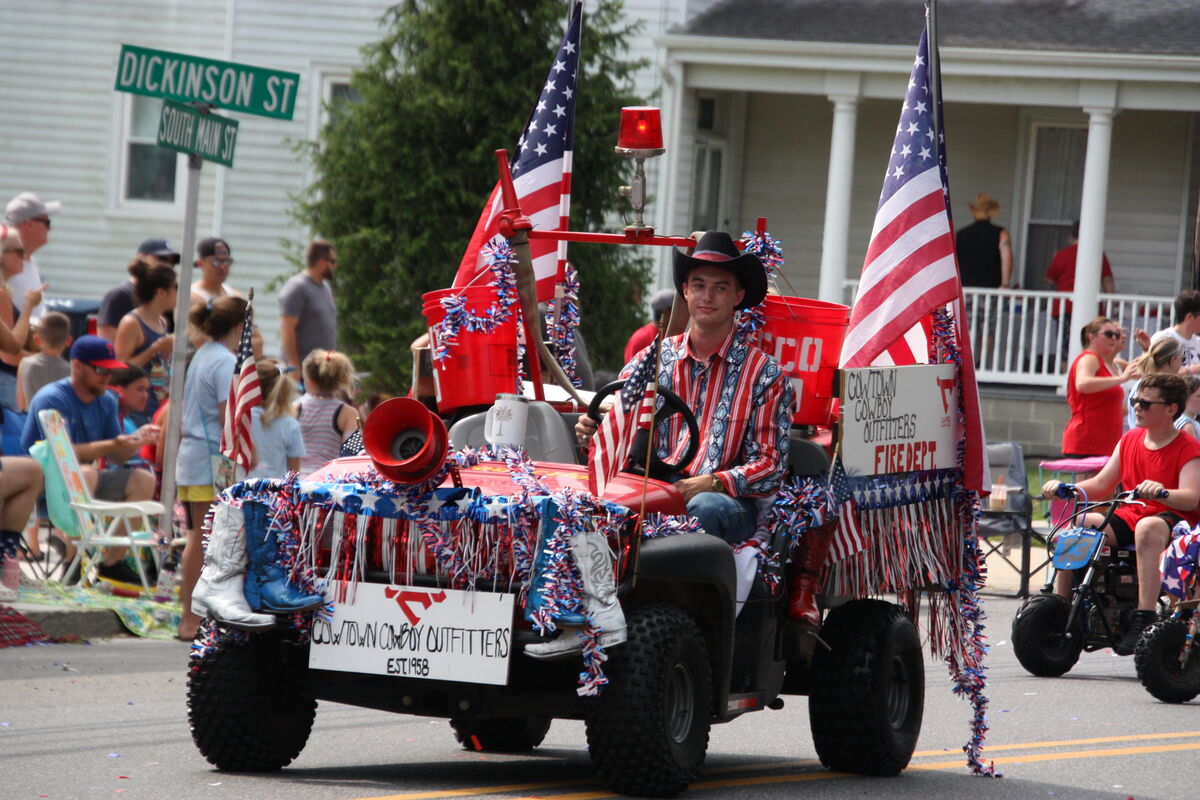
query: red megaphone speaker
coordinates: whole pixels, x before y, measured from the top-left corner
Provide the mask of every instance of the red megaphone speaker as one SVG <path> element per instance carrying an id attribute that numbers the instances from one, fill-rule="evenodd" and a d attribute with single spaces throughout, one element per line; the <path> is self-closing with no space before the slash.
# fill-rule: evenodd
<path id="1" fill-rule="evenodd" d="M 444 422 L 418 401 L 408 397 L 399 397 L 388 400 L 376 407 L 368 417 L 363 430 L 363 445 L 379 472 L 391 480 L 401 483 L 418 483 L 428 479 L 442 467 L 448 455 L 448 435 Z"/>

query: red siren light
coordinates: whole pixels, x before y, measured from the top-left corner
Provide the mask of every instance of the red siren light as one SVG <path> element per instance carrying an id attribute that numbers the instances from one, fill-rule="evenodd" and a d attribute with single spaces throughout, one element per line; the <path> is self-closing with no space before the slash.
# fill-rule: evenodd
<path id="1" fill-rule="evenodd" d="M 656 156 L 665 152 L 661 122 L 660 109 L 655 107 L 622 107 L 619 134 L 616 152 L 622 155 L 636 157 Z"/>
<path id="2" fill-rule="evenodd" d="M 379 472 L 391 480 L 401 483 L 418 483 L 428 479 L 440 470 L 448 455 L 448 435 L 444 422 L 418 401 L 405 397 L 389 399 L 378 406 L 368 417 L 363 429 L 363 445 Z"/>

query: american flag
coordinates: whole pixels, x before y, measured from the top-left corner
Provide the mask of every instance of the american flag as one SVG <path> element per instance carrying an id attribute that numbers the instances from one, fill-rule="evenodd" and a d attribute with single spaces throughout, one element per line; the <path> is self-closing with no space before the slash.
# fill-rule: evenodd
<path id="1" fill-rule="evenodd" d="M 522 211 L 538 230 L 565 230 L 569 227 L 575 94 L 582 21 L 582 1 L 575 3 L 566 32 L 536 104 L 518 141 L 514 160 L 509 160 L 515 189 Z M 482 212 L 453 282 L 454 287 L 466 286 L 488 271 L 480 254 L 482 246 L 498 236 L 498 217 L 502 203 L 498 183 Z M 539 302 L 550 300 L 554 294 L 554 286 L 565 268 L 567 253 L 565 242 L 533 240 L 530 245 Z"/>
<path id="2" fill-rule="evenodd" d="M 932 312 L 951 303 L 961 361 L 962 387 L 961 395 L 966 428 L 965 481 L 968 488 L 980 490 L 985 484 L 984 440 L 970 342 L 963 321 L 962 290 L 956 256 L 946 168 L 944 135 L 938 132 L 931 112 L 935 107 L 941 120 L 941 97 L 934 97 L 930 82 L 928 29 L 920 39 L 900 117 L 869 244 L 840 359 L 842 368 L 928 363 Z"/>
<path id="3" fill-rule="evenodd" d="M 849 488 L 846 474 L 840 459 L 836 459 L 831 471 L 829 488 L 839 515 L 837 531 L 831 543 L 828 561 L 833 562 L 841 561 L 865 549 L 866 540 L 857 522 L 857 511 L 853 496 Z"/>
<path id="4" fill-rule="evenodd" d="M 607 485 L 624 466 L 630 454 L 630 448 L 638 429 L 649 430 L 652 424 L 657 388 L 655 376 L 658 349 L 661 345 L 661 335 L 645 352 L 619 393 L 617 401 L 602 421 L 593 439 L 589 457 L 589 489 L 594 496 L 601 497 Z"/>
<path id="5" fill-rule="evenodd" d="M 1176 597 L 1186 600 L 1192 587 L 1194 573 L 1200 558 L 1200 533 L 1186 533 L 1175 537 L 1162 555 L 1160 565 L 1162 577 L 1162 591 Z"/>
<path id="6" fill-rule="evenodd" d="M 221 443 L 221 453 L 241 466 L 243 470 L 249 471 L 253 460 L 254 448 L 252 438 L 251 409 L 262 404 L 262 400 L 256 365 L 252 351 L 251 303 L 248 301 L 245 312 L 244 325 L 236 356 L 235 367 L 228 399 Z M 252 302 L 253 294 L 252 289 L 249 297 Z"/>

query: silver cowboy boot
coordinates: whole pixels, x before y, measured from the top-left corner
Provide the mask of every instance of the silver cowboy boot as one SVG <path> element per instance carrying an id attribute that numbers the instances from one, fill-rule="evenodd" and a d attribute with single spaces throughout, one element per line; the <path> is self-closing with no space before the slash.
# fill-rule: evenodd
<path id="1" fill-rule="evenodd" d="M 620 644 L 626 640 L 626 625 L 623 611 L 618 601 L 616 584 L 613 573 L 613 557 L 605 537 L 594 529 L 571 536 L 571 552 L 582 579 L 583 601 L 588 615 L 601 631 L 599 643 L 602 648 Z M 550 659 L 580 653 L 584 640 L 584 627 L 560 626 L 559 636 L 549 641 L 527 645 L 524 652 L 535 659 Z"/>
<path id="2" fill-rule="evenodd" d="M 269 629 L 275 625 L 275 618 L 271 615 L 252 612 L 246 600 L 243 590 L 247 557 L 242 510 L 222 501 L 216 507 L 201 574 L 194 588 L 191 600 L 191 611 L 201 617 L 209 616 L 218 622 L 233 627 L 251 630 Z"/>

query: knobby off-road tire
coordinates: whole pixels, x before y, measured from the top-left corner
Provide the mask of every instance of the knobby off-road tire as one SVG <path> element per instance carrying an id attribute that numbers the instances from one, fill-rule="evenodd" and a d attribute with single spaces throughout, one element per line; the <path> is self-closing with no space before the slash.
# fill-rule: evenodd
<path id="1" fill-rule="evenodd" d="M 511 719 L 489 719 L 485 720 L 451 719 L 450 724 L 456 739 L 465 749 L 474 751 L 501 752 L 525 752 L 536 748 L 544 739 L 551 725 L 551 719 L 543 717 L 522 717 Z"/>
<path id="2" fill-rule="evenodd" d="M 302 651 L 273 634 L 238 636 L 226 633 L 213 653 L 191 661 L 188 683 L 188 714 L 193 740 L 203 756 L 219 769 L 233 771 L 273 771 L 288 765 L 304 748 L 315 718 L 316 700 L 301 693 L 301 687 L 306 665 Z"/>
<path id="3" fill-rule="evenodd" d="M 626 794 L 651 797 L 672 797 L 685 790 L 696 777 L 704 761 L 711 726 L 712 702 L 711 674 L 705 638 L 692 618 L 675 606 L 655 605 L 632 610 L 627 618 L 628 640 L 611 651 L 607 668 L 609 683 L 595 700 L 585 722 L 590 755 L 602 780 L 613 790 Z"/>
<path id="4" fill-rule="evenodd" d="M 915 748 L 923 719 L 924 669 L 920 640 L 914 624 L 900 606 L 876 600 L 855 600 L 830 612 L 820 634 L 831 649 L 818 646 L 813 657 L 811 692 L 809 699 L 810 725 L 817 754 L 823 764 L 833 770 L 872 775 L 896 775 L 907 766 Z"/>
<path id="5" fill-rule="evenodd" d="M 1066 600 L 1055 595 L 1048 594 L 1031 597 L 1022 604 L 1013 620 L 1012 627 L 1012 638 L 1014 653 L 1023 667 L 1033 675 L 1043 677 L 1058 677 L 1069 671 L 1077 662 L 1083 647 L 1082 627 L 1077 623 L 1069 638 L 1065 635 L 1070 606 Z"/>
<path id="6" fill-rule="evenodd" d="M 1185 666 L 1180 663 L 1180 655 L 1186 640 L 1188 621 L 1169 619 L 1158 622 L 1145 631 L 1138 640 L 1134 655 L 1137 674 L 1142 684 L 1152 696 L 1166 703 L 1180 703 L 1190 701 L 1200 693 L 1200 647 L 1193 643 Z"/>

